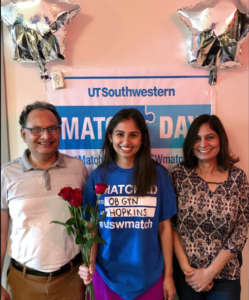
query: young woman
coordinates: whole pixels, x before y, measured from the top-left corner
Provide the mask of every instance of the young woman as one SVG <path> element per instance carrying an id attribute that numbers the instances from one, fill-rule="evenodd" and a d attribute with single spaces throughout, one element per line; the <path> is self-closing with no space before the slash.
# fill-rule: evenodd
<path id="1" fill-rule="evenodd" d="M 90 269 L 84 266 L 80 267 L 79 274 L 86 285 L 93 281 L 97 300 L 149 300 L 153 299 L 160 300 L 164 299 L 173 300 L 175 289 L 172 273 L 172 262 L 173 240 L 170 219 L 176 212 L 176 205 L 174 193 L 169 176 L 164 168 L 151 159 L 149 132 L 142 114 L 137 109 L 123 109 L 116 114 L 110 122 L 106 131 L 104 144 L 102 148 L 103 162 L 91 175 L 87 182 L 84 194 L 84 204 L 89 203 L 95 207 L 96 196 L 93 192 L 97 183 L 103 183 L 109 186 L 108 191 L 99 200 L 99 210 L 108 212 L 107 216 L 99 225 L 99 232 L 109 245 L 97 244 L 92 248 Z"/>
<path id="2" fill-rule="evenodd" d="M 239 159 L 230 155 L 227 135 L 220 120 L 215 115 L 201 115 L 194 120 L 190 127 L 183 146 L 184 160 L 179 165 L 175 166 L 172 172 L 172 178 L 173 186 L 177 196 L 178 208 L 178 214 L 174 221 L 174 250 L 179 262 L 175 261 L 174 266 L 174 278 L 177 278 L 176 284 L 177 292 L 180 300 L 240 300 L 240 278 L 241 252 L 246 241 L 249 221 L 249 185 L 245 173 L 234 165 Z"/>

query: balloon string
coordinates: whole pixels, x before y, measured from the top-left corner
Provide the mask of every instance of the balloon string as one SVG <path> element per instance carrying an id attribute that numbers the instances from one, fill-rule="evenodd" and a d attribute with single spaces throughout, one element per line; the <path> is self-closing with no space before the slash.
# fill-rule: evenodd
<path id="1" fill-rule="evenodd" d="M 217 87 L 218 89 L 217 83 L 216 85 L 212 85 L 211 88 L 210 92 L 211 100 L 211 111 L 212 115 L 215 115 L 216 113 L 216 103 Z"/>

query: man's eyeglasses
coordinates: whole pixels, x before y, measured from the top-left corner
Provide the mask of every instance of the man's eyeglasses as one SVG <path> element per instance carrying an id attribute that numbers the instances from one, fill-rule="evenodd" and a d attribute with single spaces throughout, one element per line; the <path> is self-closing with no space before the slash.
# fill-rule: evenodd
<path id="1" fill-rule="evenodd" d="M 43 134 L 45 130 L 47 130 L 49 134 L 54 135 L 59 133 L 60 131 L 60 127 L 58 126 L 53 126 L 45 128 L 40 127 L 36 127 L 32 128 L 24 127 L 22 128 L 30 130 L 31 134 L 35 136 L 38 136 Z"/>

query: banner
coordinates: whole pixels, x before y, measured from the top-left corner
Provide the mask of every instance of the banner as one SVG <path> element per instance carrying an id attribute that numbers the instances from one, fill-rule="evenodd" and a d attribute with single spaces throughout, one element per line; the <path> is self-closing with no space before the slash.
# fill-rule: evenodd
<path id="1" fill-rule="evenodd" d="M 188 129 L 193 120 L 200 114 L 214 114 L 214 103 L 212 87 L 208 85 L 208 76 L 158 75 L 159 71 L 151 70 L 138 71 L 132 70 L 97 70 L 85 71 L 80 70 L 71 72 L 67 72 L 65 77 L 66 87 L 60 90 L 54 90 L 51 80 L 46 84 L 47 92 L 51 103 L 55 105 L 62 119 L 62 131 L 59 151 L 80 158 L 87 166 L 89 173 L 101 163 L 102 159 L 100 153 L 106 128 L 113 115 L 123 108 L 136 108 L 143 114 L 149 129 L 152 148 L 152 157 L 169 169 L 182 160 L 182 145 Z"/>

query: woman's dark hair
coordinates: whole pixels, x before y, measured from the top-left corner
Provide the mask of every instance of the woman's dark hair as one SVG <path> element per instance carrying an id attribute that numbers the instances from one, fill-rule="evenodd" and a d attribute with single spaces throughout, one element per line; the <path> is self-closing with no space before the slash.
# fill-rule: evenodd
<path id="1" fill-rule="evenodd" d="M 155 167 L 155 163 L 151 157 L 151 148 L 149 134 L 147 125 L 143 116 L 138 110 L 133 108 L 123 109 L 114 115 L 109 124 L 106 130 L 104 142 L 102 148 L 101 153 L 103 157 L 103 161 L 99 167 L 105 170 L 111 165 L 113 168 L 116 157 L 116 153 L 112 145 L 109 140 L 109 136 L 113 133 L 115 127 L 121 122 L 125 120 L 132 119 L 135 123 L 138 128 L 141 132 L 142 138 L 142 143 L 139 150 L 136 154 L 135 161 L 133 179 L 133 184 L 136 185 L 137 191 L 137 195 L 141 196 L 145 196 L 149 191 L 151 186 L 156 184 L 157 174 Z"/>
<path id="2" fill-rule="evenodd" d="M 59 127 L 62 123 L 61 118 L 58 113 L 55 106 L 49 103 L 45 102 L 36 101 L 36 102 L 26 106 L 21 113 L 19 119 L 19 124 L 20 124 L 22 128 L 26 126 L 27 118 L 29 113 L 33 110 L 48 110 L 52 112 L 56 118 L 58 122 Z"/>
<path id="3" fill-rule="evenodd" d="M 189 168 L 193 168 L 198 165 L 198 158 L 194 155 L 192 150 L 200 127 L 202 124 L 207 123 L 209 124 L 210 128 L 218 134 L 220 141 L 220 150 L 217 156 L 217 165 L 225 170 L 231 169 L 233 165 L 239 161 L 239 158 L 233 156 L 230 152 L 227 135 L 223 126 L 220 120 L 217 116 L 213 115 L 204 114 L 197 117 L 192 123 L 189 129 L 183 145 L 183 152 L 184 158 L 181 164 Z"/>

